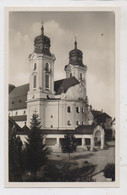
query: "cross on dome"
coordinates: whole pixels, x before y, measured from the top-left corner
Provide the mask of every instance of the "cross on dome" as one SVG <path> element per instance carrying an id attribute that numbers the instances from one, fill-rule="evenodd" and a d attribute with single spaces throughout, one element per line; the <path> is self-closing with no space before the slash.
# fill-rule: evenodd
<path id="1" fill-rule="evenodd" d="M 74 44 L 76 50 L 77 48 L 77 35 L 75 35 L 75 41 Z"/>
<path id="2" fill-rule="evenodd" d="M 41 23 L 42 25 L 41 30 L 41 34 L 44 35 L 44 30 L 43 21 L 43 17 Z"/>

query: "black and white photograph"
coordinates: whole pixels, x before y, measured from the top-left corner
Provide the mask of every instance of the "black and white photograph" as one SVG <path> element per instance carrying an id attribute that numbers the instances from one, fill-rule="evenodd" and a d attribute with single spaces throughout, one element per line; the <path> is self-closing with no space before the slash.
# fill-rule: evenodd
<path id="1" fill-rule="evenodd" d="M 72 187 L 79 186 L 83 187 L 92 186 L 102 186 L 111 187 L 117 183 L 116 172 L 116 164 L 117 160 L 116 153 L 116 137 L 119 130 L 116 126 L 117 121 L 116 112 L 116 92 L 117 88 L 116 83 L 116 72 L 117 68 L 116 61 L 116 11 L 112 9 L 102 10 L 85 10 L 81 9 L 73 10 L 51 10 L 15 10 L 8 11 L 8 24 L 7 28 L 8 42 L 8 120 L 7 138 L 8 145 L 7 149 L 8 155 L 7 177 L 6 181 L 8 186 L 18 186 L 18 183 L 28 185 L 26 184 L 42 185 L 43 187 L 58 184 L 58 186 Z"/>

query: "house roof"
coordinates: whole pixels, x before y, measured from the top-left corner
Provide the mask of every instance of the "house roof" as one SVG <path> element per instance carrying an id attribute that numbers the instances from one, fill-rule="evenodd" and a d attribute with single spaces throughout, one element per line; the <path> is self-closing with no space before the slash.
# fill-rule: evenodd
<path id="1" fill-rule="evenodd" d="M 15 121 L 26 121 L 27 119 L 27 115 L 20 115 L 18 116 L 11 116 L 11 118 Z"/>
<path id="2" fill-rule="evenodd" d="M 9 110 L 15 110 L 20 109 L 27 108 L 27 102 L 26 104 L 27 99 L 27 95 L 29 88 L 29 84 L 24 84 L 26 85 L 23 85 L 13 88 L 14 89 L 10 92 L 9 97 Z M 79 84 L 79 81 L 74 77 L 70 77 L 72 78 L 68 78 L 60 80 L 54 82 L 54 89 L 56 93 L 56 95 L 58 95 L 62 93 L 62 92 L 65 93 L 68 89 L 69 88 L 77 84 Z"/>
<path id="3" fill-rule="evenodd" d="M 27 107 L 26 101 L 27 99 L 27 95 L 29 88 L 29 84 L 24 84 L 26 85 L 19 86 L 14 88 L 9 95 L 9 110 L 13 110 L 25 108 Z"/>
<path id="4" fill-rule="evenodd" d="M 107 118 L 111 118 L 107 113 L 100 111 L 92 110 L 91 113 L 92 111 L 93 116 L 98 123 L 102 122 L 101 123 L 107 122 L 106 121 Z"/>
<path id="5" fill-rule="evenodd" d="M 92 113 L 94 117 L 96 117 L 102 113 L 101 111 L 93 110 L 91 110 Z"/>
<path id="6" fill-rule="evenodd" d="M 42 134 L 47 135 L 52 134 L 56 135 L 59 134 L 63 134 L 63 135 L 67 134 L 71 134 L 76 135 L 77 133 L 77 135 L 81 134 L 79 135 L 85 135 L 83 134 L 88 135 L 93 134 L 94 128 L 95 130 L 96 125 L 82 125 L 78 126 L 75 130 L 69 129 L 71 130 L 66 130 L 50 129 L 44 129 L 40 130 L 42 131 Z M 17 134 L 20 135 L 28 135 L 30 131 L 30 130 L 26 125 L 22 128 L 18 129 Z"/>
<path id="7" fill-rule="evenodd" d="M 75 77 L 72 77 L 68 78 L 60 80 L 54 82 L 54 89 L 56 93 L 56 95 L 58 95 L 62 93 L 62 92 L 65 93 L 68 89 L 69 88 L 76 85 L 77 84 L 79 84 L 79 82 Z"/>
<path id="8" fill-rule="evenodd" d="M 69 129 L 71 130 L 62 130 L 52 129 L 54 130 L 50 129 L 51 130 L 47 129 L 43 129 L 42 131 L 42 134 L 46 135 L 49 134 L 92 134 L 94 129 L 96 126 L 97 125 L 81 125 L 79 126 L 74 130 Z"/>
<path id="9" fill-rule="evenodd" d="M 9 128 L 13 128 L 11 127 L 15 126 L 17 130 L 21 130 L 21 127 L 11 118 L 13 117 L 9 117 Z"/>
<path id="10" fill-rule="evenodd" d="M 10 84 L 9 85 L 9 95 L 15 87 L 14 85 Z"/>

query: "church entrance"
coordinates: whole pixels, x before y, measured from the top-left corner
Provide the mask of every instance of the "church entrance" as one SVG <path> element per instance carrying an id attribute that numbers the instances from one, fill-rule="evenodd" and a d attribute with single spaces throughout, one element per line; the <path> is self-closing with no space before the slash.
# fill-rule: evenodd
<path id="1" fill-rule="evenodd" d="M 98 148 L 99 148 L 103 149 L 104 147 L 104 129 L 100 126 L 99 125 L 94 129 L 93 136 L 93 147 Z"/>
<path id="2" fill-rule="evenodd" d="M 94 145 L 98 147 L 101 147 L 101 131 L 99 130 L 98 129 L 95 133 L 94 141 Z"/>

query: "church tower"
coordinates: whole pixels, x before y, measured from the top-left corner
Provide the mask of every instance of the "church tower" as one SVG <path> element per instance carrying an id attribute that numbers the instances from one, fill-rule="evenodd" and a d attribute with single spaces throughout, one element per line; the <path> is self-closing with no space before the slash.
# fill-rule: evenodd
<path id="1" fill-rule="evenodd" d="M 69 64 L 65 66 L 66 78 L 74 77 L 79 81 L 80 85 L 82 85 L 85 91 L 85 95 L 84 98 L 88 104 L 88 102 L 86 92 L 86 76 L 87 66 L 83 64 L 83 55 L 82 51 L 77 48 L 77 40 L 75 39 L 74 45 L 74 49 L 69 52 Z"/>
<path id="2" fill-rule="evenodd" d="M 29 55 L 29 60 L 31 69 L 29 89 L 27 97 L 27 114 L 28 112 L 27 119 L 27 124 L 29 127 L 29 123 L 32 115 L 35 111 L 38 114 L 42 124 L 43 124 L 44 113 L 45 107 L 45 100 L 49 98 L 53 98 L 54 96 L 54 64 L 55 58 L 54 54 L 51 54 L 50 49 L 50 38 L 44 35 L 44 28 L 42 23 L 41 31 L 41 35 L 37 36 L 34 40 L 34 51 L 33 53 Z"/>
<path id="3" fill-rule="evenodd" d="M 65 66 L 66 78 L 73 77 L 73 76 L 80 82 L 84 82 L 85 84 L 86 80 L 86 76 L 87 66 L 83 64 L 83 54 L 81 50 L 77 49 L 77 42 L 75 39 L 74 45 L 74 49 L 69 52 L 69 64 Z"/>

